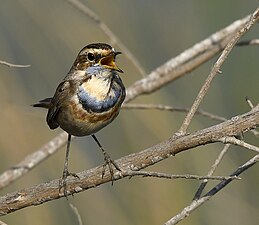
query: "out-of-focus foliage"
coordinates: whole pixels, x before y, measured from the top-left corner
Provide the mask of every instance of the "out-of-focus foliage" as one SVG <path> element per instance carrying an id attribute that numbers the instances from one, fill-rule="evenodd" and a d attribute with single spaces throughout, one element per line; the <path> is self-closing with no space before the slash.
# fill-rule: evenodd
<path id="1" fill-rule="evenodd" d="M 56 135 L 60 130 L 50 131 L 45 122 L 46 111 L 30 107 L 31 104 L 43 98 L 52 96 L 58 84 L 70 68 L 79 50 L 90 42 L 110 42 L 95 23 L 65 1 L 16 0 L 0 2 L 0 59 L 19 64 L 30 64 L 31 68 L 10 68 L 0 65 L 0 172 L 12 166 Z M 148 73 L 172 57 L 235 20 L 245 16 L 254 10 L 258 2 L 241 0 L 231 1 L 135 1 L 119 1 L 115 0 L 103 1 L 81 1 L 96 12 L 100 17 L 133 53 Z M 77 220 L 69 206 L 70 201 L 77 207 L 85 224 L 126 225 L 161 224 L 179 211 L 190 202 L 199 184 L 196 180 L 162 180 L 147 178 L 134 178 L 117 181 L 113 186 L 108 184 L 76 195 L 72 198 L 53 201 L 40 206 L 27 208 L 11 214 L 3 218 L 6 223 L 23 225 L 28 224 L 47 225 L 62 224 L 77 224 Z M 202 105 L 203 109 L 228 118 L 249 110 L 244 97 L 249 96 L 253 102 L 258 102 L 258 87 L 259 81 L 258 70 L 259 48 L 254 46 L 235 48 L 222 68 L 223 73 L 216 78 Z M 114 159 L 145 148 L 167 138 L 178 129 L 184 116 L 180 113 L 175 113 L 152 111 L 131 111 L 123 110 L 118 118 L 109 126 L 101 131 L 97 135 L 103 145 Z M 242 175 L 242 181 L 236 181 L 188 218 L 182 224 L 255 224 L 259 220 L 258 165 Z M 189 107 L 197 94 L 215 59 L 213 59 L 185 77 L 176 81 L 150 96 L 141 97 L 134 102 L 153 103 Z M 185 173 L 205 175 L 219 152 L 224 147 L 220 144 L 214 144 L 182 153 L 149 169 L 178 174 Z M 63 149 L 24 177 L 2 191 L 0 195 L 59 177 L 62 171 L 65 153 Z M 70 170 L 76 172 L 101 164 L 103 159 L 100 151 L 90 137 L 76 139 L 71 145 Z M 246 150 L 232 147 L 220 166 L 217 174 L 227 175 L 253 155 Z M 128 59 L 123 55 L 118 58 L 118 64 L 126 72 L 122 76 L 126 87 L 142 77 Z M 215 122 L 199 117 L 195 117 L 189 132 L 209 126 Z M 258 38 L 258 24 L 245 38 Z M 250 135 L 245 135 L 247 140 L 254 143 L 259 141 Z"/>

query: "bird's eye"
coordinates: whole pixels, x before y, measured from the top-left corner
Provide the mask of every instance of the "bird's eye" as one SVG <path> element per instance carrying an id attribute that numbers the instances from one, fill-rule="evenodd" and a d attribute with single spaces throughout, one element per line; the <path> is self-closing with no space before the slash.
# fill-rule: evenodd
<path id="1" fill-rule="evenodd" d="M 91 61 L 95 60 L 95 55 L 92 53 L 88 53 L 87 56 L 88 60 Z"/>

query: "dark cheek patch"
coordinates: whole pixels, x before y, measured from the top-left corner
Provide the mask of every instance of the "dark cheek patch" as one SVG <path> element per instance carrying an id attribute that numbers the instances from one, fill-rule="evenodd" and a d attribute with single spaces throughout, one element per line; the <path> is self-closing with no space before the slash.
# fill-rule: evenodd
<path id="1" fill-rule="evenodd" d="M 85 70 L 88 66 L 87 62 L 81 62 L 77 64 L 77 69 L 80 70 Z"/>

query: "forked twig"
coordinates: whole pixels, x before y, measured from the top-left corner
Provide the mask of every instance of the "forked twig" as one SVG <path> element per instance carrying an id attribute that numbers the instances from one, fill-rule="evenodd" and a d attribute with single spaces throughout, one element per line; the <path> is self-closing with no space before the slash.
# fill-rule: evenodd
<path id="1" fill-rule="evenodd" d="M 212 176 L 219 164 L 222 160 L 223 158 L 230 146 L 230 144 L 225 145 L 224 147 L 217 158 L 214 163 L 211 167 L 210 171 L 208 172 L 207 176 Z M 206 186 L 208 182 L 208 179 L 204 179 L 200 185 L 194 196 L 193 200 L 195 200 L 199 199 L 202 193 L 202 192 Z"/>
<path id="2" fill-rule="evenodd" d="M 146 77 L 136 82 L 127 89 L 127 94 L 126 101 L 128 102 L 143 94 L 150 93 L 155 91 L 162 87 L 166 84 L 173 81 L 183 75 L 193 70 L 197 67 L 217 54 L 226 45 L 229 38 L 249 20 L 249 16 L 242 19 L 237 20 L 228 26 L 216 32 L 212 35 L 195 45 L 185 51 L 178 56 L 172 59 L 152 72 Z M 12 172 L 4 172 L 4 179 L 11 179 L 14 181 L 14 177 Z M 25 166 L 21 175 L 25 174 L 25 171 L 28 171 Z M 62 139 L 64 145 L 67 139 Z M 39 156 L 35 153 L 34 155 L 37 159 Z M 33 163 L 36 160 L 31 159 Z M 29 160 L 27 164 L 30 164 Z M 10 175 L 13 178 L 9 178 Z M 57 152 L 58 148 L 55 149 Z M 90 11 L 90 16 L 92 11 Z"/>
<path id="3" fill-rule="evenodd" d="M 242 36 L 248 32 L 254 24 L 258 21 L 259 17 L 259 13 L 257 9 L 250 18 L 243 28 L 239 30 L 229 42 L 224 49 L 217 60 L 212 69 L 200 91 L 195 100 L 189 112 L 185 118 L 183 123 L 178 132 L 180 135 L 184 135 L 186 133 L 187 129 L 189 126 L 192 119 L 200 104 L 207 92 L 209 88 L 212 81 L 219 72 L 223 63 L 224 63 L 232 49 Z"/>
<path id="4" fill-rule="evenodd" d="M 172 137 L 147 149 L 123 157 L 115 161 L 121 170 L 121 171 L 114 170 L 114 175 L 115 179 L 123 179 L 123 171 L 140 170 L 159 162 L 171 156 L 190 149 L 193 149 L 198 146 L 218 142 L 219 139 L 226 136 L 234 136 L 240 133 L 248 131 L 251 127 L 259 126 L 259 105 L 257 105 L 249 112 L 238 116 L 239 120 L 229 120 L 213 126 L 192 133 L 184 136 Z M 0 197 L 0 215 L 5 215 L 25 207 L 41 204 L 64 196 L 64 194 L 59 192 L 59 179 L 57 179 L 49 182 L 35 185 Z M 100 166 L 76 174 L 81 179 L 77 179 L 72 176 L 67 178 L 67 194 L 71 195 L 91 188 L 94 188 L 100 185 L 111 181 L 111 174 L 107 173 L 102 178 L 102 166 Z"/>
<path id="5" fill-rule="evenodd" d="M 203 204 L 207 201 L 217 193 L 222 190 L 225 186 L 229 184 L 232 180 L 224 180 L 214 187 L 206 194 L 202 197 L 198 199 L 191 202 L 191 204 L 186 207 L 179 213 L 163 224 L 166 225 L 172 225 L 176 224 L 182 220 L 187 217 L 197 208 Z M 258 154 L 241 166 L 235 171 L 231 174 L 229 175 L 232 176 L 238 176 L 259 161 L 259 154 Z"/>
<path id="6" fill-rule="evenodd" d="M 246 148 L 247 149 L 251 150 L 257 153 L 258 155 L 259 151 L 259 147 L 249 144 L 245 142 L 234 137 L 225 137 L 218 140 L 222 142 L 222 143 L 226 143 L 235 145 Z"/>
<path id="7" fill-rule="evenodd" d="M 185 134 L 190 123 L 194 115 L 206 93 L 214 77 L 219 73 L 221 66 L 224 62 L 234 46 L 237 42 L 259 19 L 259 8 L 257 8 L 250 18 L 247 24 L 239 31 L 237 33 L 230 41 L 227 45 L 214 65 L 209 75 L 201 89 L 192 106 L 190 111 L 187 115 L 181 127 L 178 132 L 181 135 Z M 186 207 L 179 213 L 166 222 L 165 225 L 171 225 L 176 224 L 182 220 L 186 217 L 190 215 L 191 212 L 208 200 L 222 189 L 232 181 L 230 179 L 222 181 L 201 198 L 197 199 L 200 195 L 206 183 L 202 184 L 196 193 L 194 199 L 189 206 Z M 236 171 L 231 174 L 231 176 L 237 176 L 255 164 L 259 159 L 259 154 L 258 154 L 243 165 L 239 167 Z M 222 141 L 225 137 L 218 139 Z M 214 168 L 209 172 L 213 173 Z"/>
<path id="8" fill-rule="evenodd" d="M 222 51 L 229 41 L 237 31 L 241 29 L 248 21 L 251 16 L 251 14 L 242 19 L 237 20 L 228 26 L 216 32 L 207 38 L 196 44 L 190 48 L 184 51 L 176 57 L 171 59 L 164 64 L 157 68 L 144 78 L 135 82 L 132 86 L 127 89 L 127 94 L 126 98 L 125 103 L 130 101 L 134 99 L 140 95 L 152 93 L 169 83 L 192 71 L 199 66 L 210 59 L 218 53 Z"/>

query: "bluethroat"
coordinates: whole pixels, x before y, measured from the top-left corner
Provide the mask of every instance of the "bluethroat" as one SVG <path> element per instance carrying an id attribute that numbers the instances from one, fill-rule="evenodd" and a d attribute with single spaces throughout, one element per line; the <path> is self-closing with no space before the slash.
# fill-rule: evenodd
<path id="1" fill-rule="evenodd" d="M 46 121 L 51 129 L 61 128 L 68 133 L 68 137 L 64 167 L 62 177 L 60 181 L 60 190 L 64 187 L 64 194 L 67 195 L 66 190 L 66 178 L 70 175 L 77 176 L 68 172 L 68 161 L 71 138 L 71 135 L 78 136 L 84 136 L 91 135 L 104 154 L 104 162 L 102 176 L 104 176 L 107 165 L 113 181 L 114 177 L 112 165 L 118 170 L 121 170 L 104 149 L 94 134 L 106 126 L 114 120 L 118 115 L 126 94 L 124 85 L 118 74 L 123 72 L 115 63 L 116 56 L 122 53 L 117 51 L 109 45 L 102 43 L 94 43 L 86 46 L 80 51 L 71 69 L 62 81 L 58 86 L 54 95 L 52 98 L 47 98 L 32 106 L 46 108 L 48 109 Z"/>

